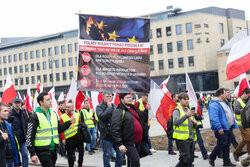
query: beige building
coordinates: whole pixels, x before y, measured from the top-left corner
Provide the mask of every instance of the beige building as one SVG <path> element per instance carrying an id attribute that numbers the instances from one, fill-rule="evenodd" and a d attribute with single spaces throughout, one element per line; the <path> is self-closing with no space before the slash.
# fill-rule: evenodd
<path id="1" fill-rule="evenodd" d="M 228 88 L 233 91 L 237 86 L 239 82 L 239 77 L 235 78 L 231 80 L 226 81 L 226 70 L 227 58 L 229 54 L 231 49 L 234 44 L 242 39 L 246 38 L 248 35 L 249 34 L 250 36 L 250 29 L 248 33 L 246 29 L 240 31 L 230 40 L 219 50 L 217 54 L 218 64 L 219 83 L 219 87 L 224 87 Z M 248 71 L 247 74 L 248 80 L 250 80 L 250 71 Z"/>
<path id="2" fill-rule="evenodd" d="M 159 85 L 169 74 L 171 77 L 168 86 L 171 92 L 179 92 L 185 90 L 185 79 L 184 75 L 185 69 L 190 74 L 190 78 L 193 84 L 195 91 L 206 91 L 215 90 L 219 87 L 217 57 L 217 51 L 241 29 L 246 28 L 245 11 L 234 9 L 226 9 L 214 7 L 210 7 L 181 13 L 179 9 L 171 9 L 167 11 L 151 14 L 152 19 L 151 24 L 150 38 L 151 51 L 150 60 L 151 76 Z M 71 79 L 75 74 L 77 59 L 77 52 L 78 30 L 63 32 L 40 37 L 24 39 L 15 42 L 4 39 L 0 45 L 0 88 L 2 93 L 8 72 L 11 76 L 15 87 L 23 95 L 26 93 L 27 85 L 31 84 L 31 89 L 35 91 L 38 81 L 41 81 L 44 85 L 45 90 L 49 90 L 54 85 L 58 94 L 62 91 L 67 92 L 71 82 Z"/>

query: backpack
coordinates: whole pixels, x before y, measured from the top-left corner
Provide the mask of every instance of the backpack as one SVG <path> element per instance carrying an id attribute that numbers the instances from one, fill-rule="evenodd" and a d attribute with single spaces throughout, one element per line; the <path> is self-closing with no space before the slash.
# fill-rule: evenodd
<path id="1" fill-rule="evenodd" d="M 167 129 L 166 134 L 167 132 L 167 136 L 169 139 L 173 139 L 173 131 L 174 133 L 173 124 L 173 116 L 170 116 L 172 117 L 168 120 L 167 125 Z"/>

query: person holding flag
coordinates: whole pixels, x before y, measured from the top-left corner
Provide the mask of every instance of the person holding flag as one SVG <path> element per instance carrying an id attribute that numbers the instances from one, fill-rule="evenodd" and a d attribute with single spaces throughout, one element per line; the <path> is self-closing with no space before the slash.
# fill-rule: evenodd
<path id="1" fill-rule="evenodd" d="M 43 167 L 54 167 L 57 159 L 57 154 L 56 149 L 59 143 L 59 134 L 69 128 L 72 123 L 75 123 L 75 118 L 69 118 L 71 119 L 63 124 L 60 124 L 57 116 L 56 111 L 51 110 L 51 103 L 52 105 L 51 99 L 48 93 L 43 92 L 38 95 L 37 100 L 40 106 L 36 110 L 34 114 L 30 117 L 30 121 L 28 125 L 27 134 L 26 140 L 28 149 L 30 153 L 32 163 L 38 163 L 38 158 Z"/>
<path id="2" fill-rule="evenodd" d="M 173 133 L 173 137 L 176 141 L 176 144 L 180 154 L 179 158 L 179 162 L 177 163 L 176 167 L 192 167 L 192 164 L 194 160 L 194 143 L 197 139 L 195 132 L 195 127 L 196 129 L 197 121 L 192 117 L 196 114 L 193 108 L 191 110 L 188 108 L 189 104 L 189 97 L 187 93 L 182 93 L 178 94 L 179 103 L 173 112 L 173 127 L 174 131 Z"/>

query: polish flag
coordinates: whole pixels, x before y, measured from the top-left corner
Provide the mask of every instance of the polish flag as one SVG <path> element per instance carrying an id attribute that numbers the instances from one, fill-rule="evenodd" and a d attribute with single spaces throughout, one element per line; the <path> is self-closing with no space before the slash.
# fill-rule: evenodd
<path id="1" fill-rule="evenodd" d="M 227 76 L 227 80 L 230 80 L 250 70 L 250 36 L 247 37 L 234 44 L 232 48 L 228 57 L 226 71 Z"/>
<path id="2" fill-rule="evenodd" d="M 33 102 L 33 111 L 35 111 L 37 107 L 39 107 L 40 106 L 38 102 L 37 103 L 37 98 L 39 94 L 37 90 L 35 93 L 35 94 Z"/>
<path id="3" fill-rule="evenodd" d="M 32 100 L 30 88 L 30 85 L 28 85 L 28 87 L 26 97 L 24 101 L 25 105 L 26 105 L 26 109 L 30 112 L 32 111 Z"/>
<path id="4" fill-rule="evenodd" d="M 53 87 L 48 93 L 52 101 L 52 106 L 51 106 L 53 110 L 57 113 L 59 119 L 60 116 L 58 112 L 58 106 L 57 102 L 55 98 L 55 88 Z"/>
<path id="5" fill-rule="evenodd" d="M 102 102 L 103 98 L 103 95 L 100 91 L 98 94 L 98 103 L 100 104 Z"/>
<path id="6" fill-rule="evenodd" d="M 82 91 L 78 91 L 78 93 L 76 97 L 75 109 L 78 110 L 82 109 L 82 104 L 85 98 L 85 96 Z"/>
<path id="7" fill-rule="evenodd" d="M 233 93 L 234 98 L 235 97 L 238 97 L 239 88 L 239 84 L 235 89 Z"/>
<path id="8" fill-rule="evenodd" d="M 88 102 L 89 100 L 90 109 L 93 109 L 94 111 L 94 107 L 91 99 L 89 95 L 88 96 L 88 92 L 86 90 L 86 95 Z"/>
<path id="9" fill-rule="evenodd" d="M 43 86 L 40 82 L 39 80 L 38 82 L 36 91 L 39 93 L 43 92 Z"/>
<path id="10" fill-rule="evenodd" d="M 23 100 L 19 92 L 18 93 L 18 97 L 21 101 L 22 103 L 23 101 Z"/>
<path id="11" fill-rule="evenodd" d="M 99 95 L 101 94 L 102 96 L 101 92 L 93 91 L 91 91 L 91 98 L 94 110 L 95 108 L 96 110 L 96 105 L 97 107 L 98 103 L 99 105 L 102 100 L 101 99 L 99 103 Z"/>
<path id="12" fill-rule="evenodd" d="M 149 95 L 149 104 L 155 104 L 151 106 L 151 111 L 149 114 L 149 118 L 153 118 L 155 116 L 158 121 L 165 131 L 167 130 L 167 123 L 168 121 L 171 117 L 174 110 L 177 105 L 167 94 L 163 92 L 161 88 L 152 80 L 151 81 L 151 87 Z"/>
<path id="13" fill-rule="evenodd" d="M 13 101 L 16 97 L 17 96 L 13 83 L 12 83 L 10 75 L 8 74 L 6 83 L 4 89 L 4 90 L 1 101 L 2 102 L 7 104 Z"/>
<path id="14" fill-rule="evenodd" d="M 240 74 L 239 87 L 237 98 L 241 96 L 242 94 L 242 90 L 246 88 L 249 88 L 249 84 L 248 79 L 246 73 L 245 73 L 241 75 Z"/>
<path id="15" fill-rule="evenodd" d="M 74 102 L 77 94 L 77 84 L 73 78 L 72 79 L 72 80 L 70 88 L 67 94 L 66 101 L 73 100 Z"/>
<path id="16" fill-rule="evenodd" d="M 120 95 L 116 92 L 113 99 L 113 104 L 114 102 L 115 106 L 118 106 L 120 103 L 119 96 Z"/>
<path id="17" fill-rule="evenodd" d="M 196 95 L 195 90 L 194 92 L 193 86 L 189 77 L 187 73 L 188 72 L 185 72 L 186 80 L 186 90 L 188 91 L 187 93 L 189 97 L 189 102 L 191 106 L 191 107 L 195 107 L 195 111 L 197 114 L 198 109 L 197 100 L 198 102 Z"/>
<path id="18" fill-rule="evenodd" d="M 170 98 L 171 96 L 171 94 L 167 88 L 167 85 L 170 78 L 170 74 L 167 79 L 166 79 L 161 83 L 160 87 L 164 93 L 166 93 Z"/>
<path id="19" fill-rule="evenodd" d="M 64 94 L 65 93 L 61 92 L 58 98 L 58 102 L 63 101 L 64 101 Z"/>

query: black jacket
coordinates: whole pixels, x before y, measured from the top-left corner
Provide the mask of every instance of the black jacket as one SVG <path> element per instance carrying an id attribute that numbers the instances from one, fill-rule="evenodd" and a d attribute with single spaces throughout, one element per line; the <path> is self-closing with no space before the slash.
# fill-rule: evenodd
<path id="1" fill-rule="evenodd" d="M 98 128 L 100 132 L 100 138 L 106 140 L 112 140 L 111 129 L 111 120 L 112 114 L 116 108 L 114 104 L 112 104 L 112 107 L 108 107 L 107 104 L 103 103 L 105 102 L 103 101 L 98 105 L 97 105 L 96 109 L 96 113 L 99 120 Z"/>
<path id="2" fill-rule="evenodd" d="M 36 113 L 33 113 L 30 118 L 30 120 L 28 124 L 27 135 L 26 140 L 28 149 L 31 157 L 37 154 L 36 153 L 36 152 L 47 151 L 49 152 L 50 148 L 50 146 L 43 146 L 35 147 L 34 145 L 35 137 L 37 129 L 38 125 L 39 127 L 39 122 L 38 117 Z M 62 133 L 63 132 L 70 127 L 71 123 L 70 121 L 65 122 L 64 124 L 60 124 L 60 122 L 58 119 L 58 133 Z M 58 146 L 59 145 L 56 145 L 56 149 Z"/>
<path id="3" fill-rule="evenodd" d="M 26 134 L 27 130 L 28 120 L 29 119 L 26 114 L 25 111 L 24 111 L 20 109 L 18 114 L 15 110 L 16 109 L 12 109 L 10 113 L 9 114 L 8 118 L 8 122 L 11 123 L 12 126 L 12 130 L 15 135 L 17 138 L 19 143 L 21 144 L 25 142 Z"/>
<path id="4" fill-rule="evenodd" d="M 113 138 L 118 147 L 121 145 L 133 145 L 134 143 L 134 122 L 132 113 L 122 104 L 119 104 L 117 109 L 114 112 L 112 116 L 111 130 Z M 146 109 L 142 114 L 139 110 L 139 109 L 134 106 L 131 106 L 138 114 L 140 118 L 140 123 L 143 129 L 143 136 L 142 141 L 147 143 L 148 139 L 147 130 L 148 114 L 148 110 Z M 125 110 L 125 113 L 123 117 L 123 110 Z"/>

